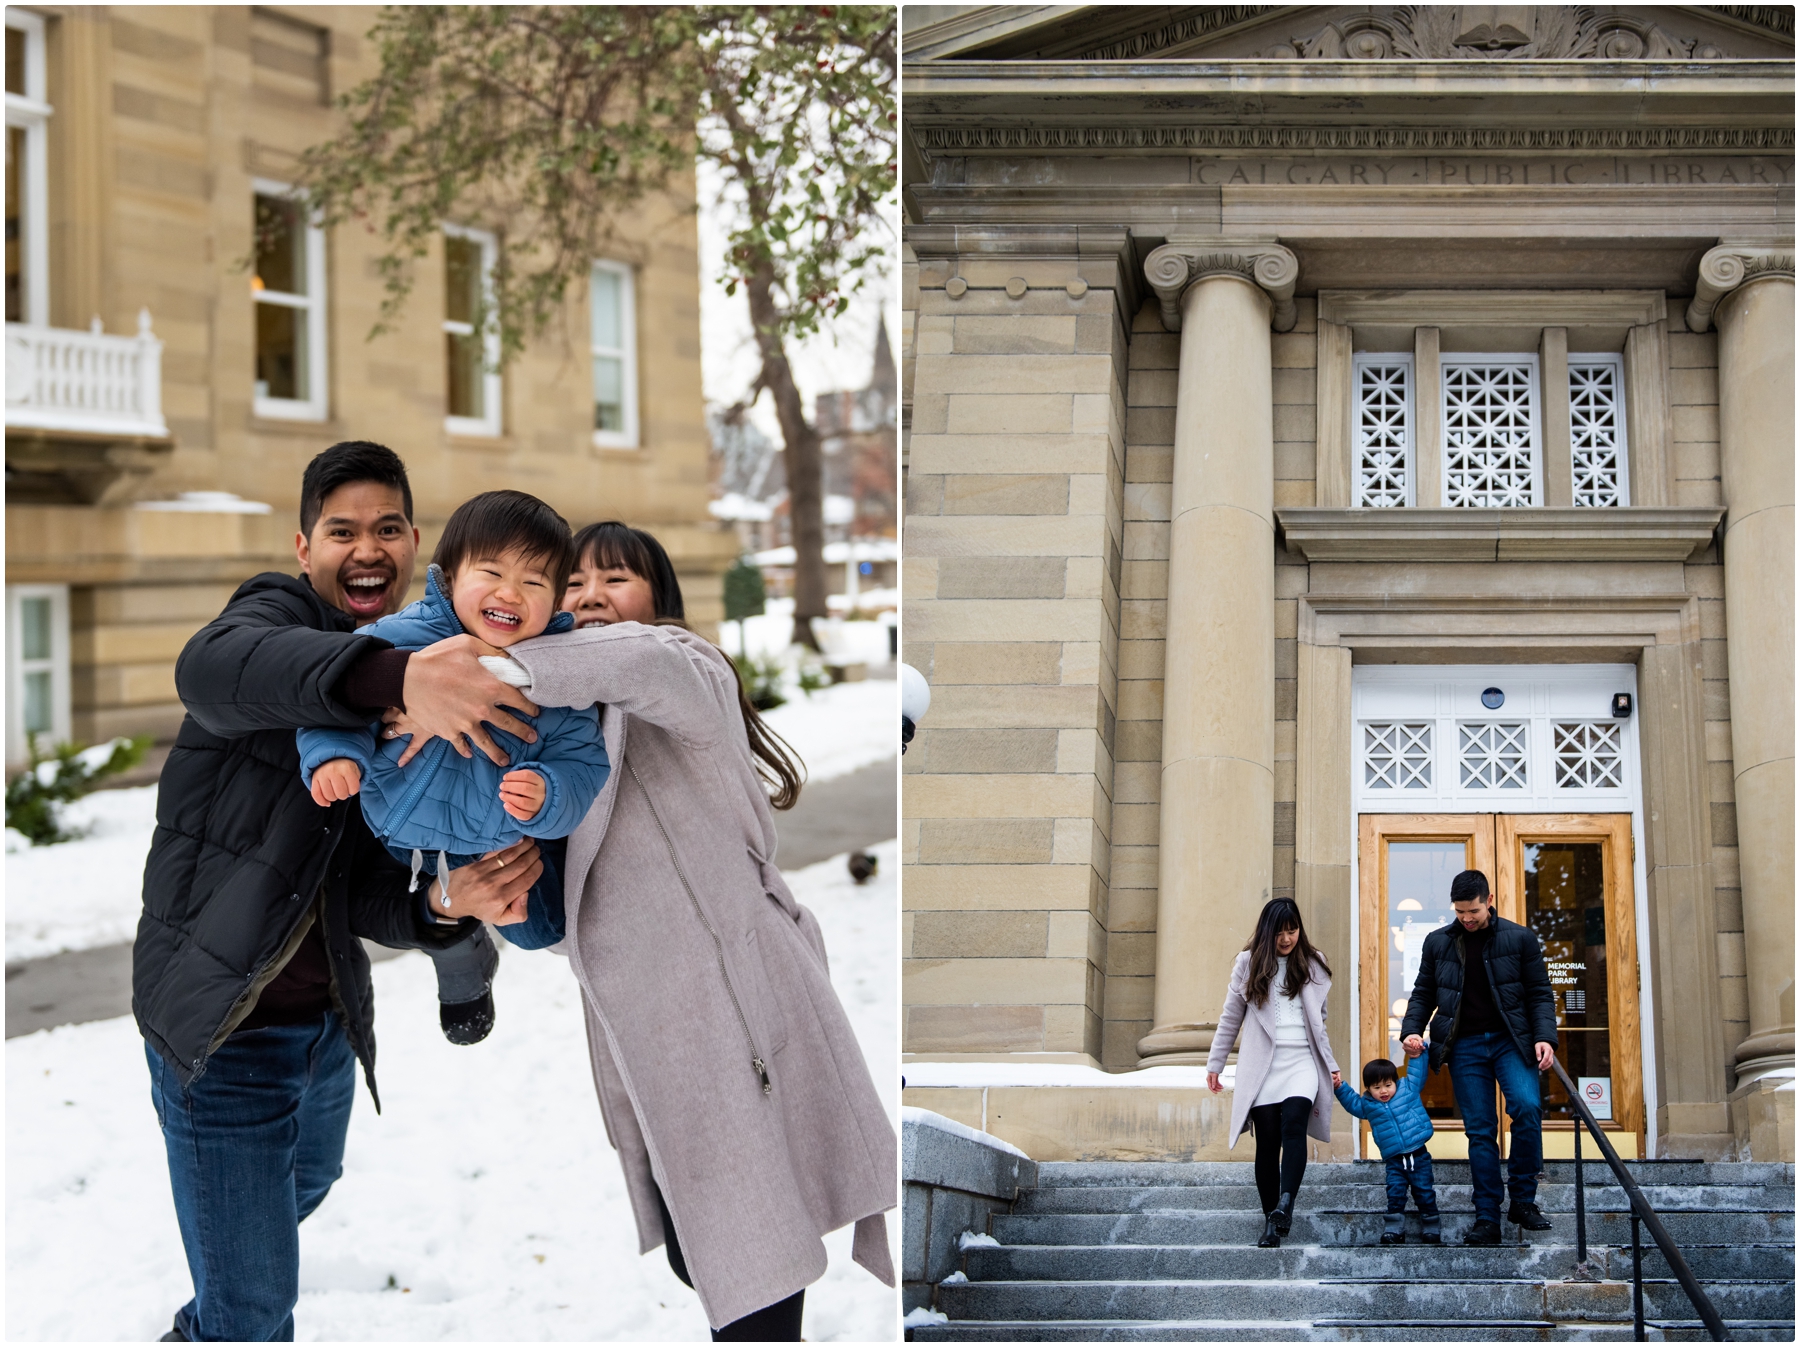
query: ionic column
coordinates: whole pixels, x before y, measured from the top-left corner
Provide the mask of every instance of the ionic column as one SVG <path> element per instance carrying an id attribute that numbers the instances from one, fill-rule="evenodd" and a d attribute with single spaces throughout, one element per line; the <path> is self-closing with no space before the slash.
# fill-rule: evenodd
<path id="1" fill-rule="evenodd" d="M 1739 1085 L 1794 1062 L 1794 520 L 1794 251 L 1723 246 L 1705 254 L 1687 324 L 1696 332 L 1717 321 L 1721 473 L 1727 514 L 1723 542 L 1732 740 L 1751 1033 L 1736 1049 Z"/>
<path id="2" fill-rule="evenodd" d="M 1297 261 L 1289 250 L 1267 242 L 1172 240 L 1147 258 L 1146 271 L 1162 302 L 1164 324 L 1181 332 L 1174 452 L 1167 595 L 1154 1028 L 1137 1046 L 1145 1065 L 1203 1063 L 1210 1048 L 1232 963 L 1270 891 L 1273 835 L 1273 455 L 1270 327 L 1284 331 L 1294 325 Z"/>

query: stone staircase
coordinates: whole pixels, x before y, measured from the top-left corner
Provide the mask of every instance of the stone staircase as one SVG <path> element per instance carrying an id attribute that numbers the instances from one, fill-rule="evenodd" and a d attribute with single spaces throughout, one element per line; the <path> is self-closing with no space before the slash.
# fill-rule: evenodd
<path id="1" fill-rule="evenodd" d="M 1439 1161 L 1435 1170 L 1445 1245 L 1379 1246 L 1385 1197 L 1379 1162 L 1309 1165 L 1290 1235 L 1278 1251 L 1253 1247 L 1263 1223 L 1249 1163 L 1040 1163 L 1036 1188 L 1021 1190 L 1011 1213 L 989 1217 L 991 1244 L 964 1247 L 962 1276 L 938 1282 L 936 1306 L 950 1321 L 909 1330 L 912 1341 L 1084 1340 L 1131 1341 L 1386 1341 L 1631 1340 L 1632 1305 L 1629 1205 L 1603 1161 L 1585 1166 L 1589 1260 L 1600 1281 L 1575 1281 L 1574 1163 L 1550 1161 L 1538 1197 L 1554 1228 L 1531 1235 L 1508 1223 L 1500 1247 L 1465 1248 L 1459 1242 L 1473 1218 L 1467 1161 Z M 1788 1164 L 1671 1161 L 1631 1162 L 1634 1177 L 1700 1280 L 1735 1341 L 1794 1339 L 1794 1167 Z M 1645 1317 L 1652 1340 L 1706 1340 L 1707 1334 L 1646 1230 Z M 1418 1239 L 1417 1216 L 1409 1214 L 1409 1242 Z"/>

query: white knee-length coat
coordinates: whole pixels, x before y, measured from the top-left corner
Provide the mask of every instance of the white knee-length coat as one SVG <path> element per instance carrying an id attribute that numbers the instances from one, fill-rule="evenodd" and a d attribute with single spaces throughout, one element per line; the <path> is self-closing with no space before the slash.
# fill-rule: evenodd
<path id="1" fill-rule="evenodd" d="M 1241 1034 L 1232 1103 L 1230 1149 L 1249 1125 L 1249 1114 L 1269 1070 L 1275 1051 L 1275 1010 L 1271 999 L 1279 993 L 1272 986 L 1262 1005 L 1253 1005 L 1245 996 L 1251 952 L 1243 951 L 1237 956 L 1206 1069 L 1222 1073 L 1230 1050 Z M 1338 1069 L 1325 1029 L 1326 999 L 1331 983 L 1330 974 L 1315 964 L 1301 991 L 1302 1016 L 1317 1073 L 1317 1087 L 1308 1123 L 1308 1135 L 1329 1143 L 1335 1095 L 1330 1075 Z"/>
<path id="2" fill-rule="evenodd" d="M 896 1205 L 896 1137 L 828 973 L 818 923 L 793 898 L 776 867 L 773 814 L 749 753 L 733 670 L 716 646 L 681 628 L 624 623 L 522 642 L 508 651 L 530 674 L 529 694 L 541 705 L 600 706 L 612 775 L 567 847 L 565 951 L 583 990 L 593 1072 L 609 1139 L 620 1153 L 645 1253 L 664 1243 L 653 1181 L 668 1205 L 696 1290 L 714 1328 L 794 1294 L 826 1271 L 822 1234 L 855 1222 L 854 1258 L 890 1286 L 894 1280 L 882 1212 Z"/>

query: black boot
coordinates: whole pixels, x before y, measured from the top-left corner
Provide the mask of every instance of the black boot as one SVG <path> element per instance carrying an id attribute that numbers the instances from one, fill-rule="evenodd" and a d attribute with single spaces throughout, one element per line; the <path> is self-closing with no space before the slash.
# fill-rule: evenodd
<path id="1" fill-rule="evenodd" d="M 1438 1210 L 1434 1208 L 1429 1211 L 1422 1212 L 1422 1242 L 1428 1245 L 1442 1245 L 1441 1220 Z"/>
<path id="2" fill-rule="evenodd" d="M 1535 1202 L 1524 1202 L 1513 1201 L 1506 1216 L 1511 1223 L 1519 1225 L 1528 1230 L 1541 1231 L 1552 1229 L 1552 1224 Z"/>
<path id="3" fill-rule="evenodd" d="M 440 1026 L 447 1040 L 456 1045 L 472 1045 L 482 1041 L 490 1034 L 495 1022 L 495 1004 L 490 990 L 475 1000 L 459 1003 L 440 1003 Z"/>
<path id="4" fill-rule="evenodd" d="M 1275 1223 L 1278 1234 L 1285 1239 L 1291 1231 L 1294 1195 L 1289 1193 L 1283 1193 L 1270 1217 Z"/>
<path id="5" fill-rule="evenodd" d="M 1385 1214 L 1383 1231 L 1379 1240 L 1380 1245 L 1399 1245 L 1405 1243 L 1404 1222 L 1404 1212 L 1389 1211 Z"/>
<path id="6" fill-rule="evenodd" d="M 1279 1230 L 1275 1213 L 1270 1211 L 1266 1216 L 1264 1229 L 1257 1242 L 1257 1248 L 1280 1248 L 1282 1238 Z"/>

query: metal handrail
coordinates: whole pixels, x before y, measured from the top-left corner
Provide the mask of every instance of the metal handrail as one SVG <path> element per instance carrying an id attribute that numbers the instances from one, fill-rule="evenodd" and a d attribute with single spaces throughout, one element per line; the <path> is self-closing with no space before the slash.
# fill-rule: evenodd
<path id="1" fill-rule="evenodd" d="M 1636 1341 L 1647 1341 L 1644 1319 L 1640 1224 L 1648 1229 L 1714 1342 L 1729 1340 L 1721 1318 L 1658 1217 L 1604 1134 L 1560 1061 L 1553 1059 L 1552 1065 L 1578 1115 L 1579 1122 L 1585 1124 L 1630 1203 L 1633 1257 L 1634 1336 Z M 1587 1260 L 1586 1222 L 1580 1126 L 1575 1132 L 1575 1148 L 1578 1260 L 1584 1270 Z"/>

